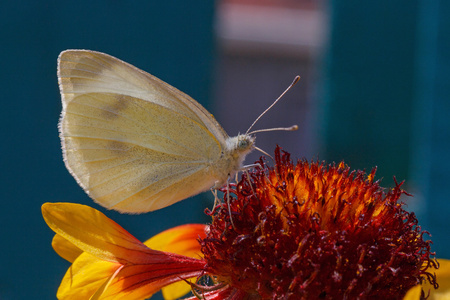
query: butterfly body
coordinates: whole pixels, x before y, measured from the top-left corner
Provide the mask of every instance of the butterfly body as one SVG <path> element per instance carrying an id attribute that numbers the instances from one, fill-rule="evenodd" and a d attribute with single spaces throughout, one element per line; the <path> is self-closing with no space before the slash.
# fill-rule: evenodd
<path id="1" fill-rule="evenodd" d="M 225 184 L 229 177 L 235 176 L 235 173 L 243 168 L 243 162 L 245 157 L 249 152 L 253 150 L 255 138 L 249 135 L 239 135 L 234 137 L 228 137 L 224 146 L 224 149 L 219 159 L 211 165 L 211 169 L 213 173 L 212 176 L 218 179 L 217 180 L 214 187 L 219 187 Z"/>
<path id="2" fill-rule="evenodd" d="M 227 179 L 241 169 L 245 157 L 254 147 L 254 137 L 245 134 L 230 138 L 212 115 L 197 102 L 182 92 L 153 76 L 133 66 L 106 54 L 85 50 L 68 50 L 61 53 L 58 60 L 58 77 L 63 107 L 59 126 L 65 164 L 77 181 L 94 200 L 105 207 L 128 213 L 142 213 L 162 208 L 214 187 L 219 187 L 225 183 Z"/>

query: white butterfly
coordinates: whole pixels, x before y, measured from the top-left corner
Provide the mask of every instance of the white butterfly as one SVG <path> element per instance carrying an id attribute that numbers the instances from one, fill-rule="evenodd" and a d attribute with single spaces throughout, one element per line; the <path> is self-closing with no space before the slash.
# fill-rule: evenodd
<path id="1" fill-rule="evenodd" d="M 104 53 L 85 50 L 68 50 L 62 52 L 58 59 L 58 77 L 63 106 L 59 127 L 65 164 L 82 188 L 97 202 L 107 208 L 129 213 L 141 213 L 160 209 L 214 187 L 220 187 L 238 171 L 242 169 L 245 156 L 254 149 L 255 138 L 248 133 L 234 137 L 229 136 L 210 113 L 192 98 L 157 78 L 127 63 Z"/>

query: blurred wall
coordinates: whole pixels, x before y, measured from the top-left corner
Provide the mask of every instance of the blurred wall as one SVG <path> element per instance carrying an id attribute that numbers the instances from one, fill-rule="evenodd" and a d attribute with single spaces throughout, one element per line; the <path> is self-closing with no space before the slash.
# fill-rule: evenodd
<path id="1" fill-rule="evenodd" d="M 213 21 L 214 1 L 86 1 L 28 1 L 4 1 L 0 4 L 1 68 L 0 74 L 2 90 L 0 116 L 1 127 L 0 162 L 0 198 L 3 204 L 0 214 L 1 245 L 2 261 L 0 265 L 0 299 L 55 299 L 57 288 L 69 264 L 55 254 L 51 247 L 52 232 L 43 221 L 39 207 L 45 202 L 67 201 L 87 204 L 103 211 L 89 199 L 68 172 L 63 164 L 57 127 L 61 107 L 56 75 L 56 60 L 60 51 L 72 48 L 97 50 L 113 55 L 155 75 L 184 91 L 208 107 L 214 57 Z M 196 199 L 191 199 L 154 213 L 138 216 L 123 215 L 110 211 L 105 213 L 143 241 L 159 231 L 180 224 L 203 221 L 203 208 L 212 204 L 209 194 L 205 193 Z"/>
<path id="2" fill-rule="evenodd" d="M 288 127 L 295 124 L 299 125 L 299 130 L 294 132 L 285 132 L 279 131 L 256 133 L 256 145 L 271 155 L 277 144 L 292 154 L 293 158 L 313 158 L 318 156 L 317 137 L 317 98 L 315 92 L 318 79 L 318 64 L 326 34 L 327 18 L 322 7 L 322 1 L 298 0 L 266 0 L 262 1 L 246 0 L 226 0 L 219 2 L 216 27 L 218 43 L 217 78 L 215 85 L 215 105 L 217 117 L 230 135 L 234 135 L 245 132 L 257 117 L 274 102 L 291 83 L 296 75 L 300 75 L 301 79 L 282 99 L 256 123 L 252 130 L 269 128 Z M 263 154 L 254 150 L 246 160 L 247 164 L 253 163 Z"/>

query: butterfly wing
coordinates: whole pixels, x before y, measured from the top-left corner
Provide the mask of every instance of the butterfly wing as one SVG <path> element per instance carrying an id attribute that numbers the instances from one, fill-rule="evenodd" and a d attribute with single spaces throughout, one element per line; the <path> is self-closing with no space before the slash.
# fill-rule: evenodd
<path id="1" fill-rule="evenodd" d="M 211 163 L 218 160 L 228 136 L 214 118 L 197 102 L 183 93 L 149 74 L 106 54 L 82 50 L 68 50 L 61 54 L 58 61 L 58 75 L 62 97 L 63 110 L 60 122 L 60 132 L 66 166 L 79 183 L 92 198 L 103 206 L 124 212 L 139 213 L 160 209 L 210 188 L 216 180 L 210 173 Z"/>

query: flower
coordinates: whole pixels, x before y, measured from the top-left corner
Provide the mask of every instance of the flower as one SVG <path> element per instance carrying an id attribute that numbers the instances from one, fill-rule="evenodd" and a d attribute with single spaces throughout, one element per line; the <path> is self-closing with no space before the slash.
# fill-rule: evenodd
<path id="1" fill-rule="evenodd" d="M 66 203 L 44 204 L 43 213 L 46 222 L 56 233 L 53 246 L 60 255 L 73 263 L 63 280 L 57 294 L 59 299 L 145 299 L 163 287 L 166 300 L 183 296 L 190 288 L 195 295 L 187 299 L 374 299 L 418 299 L 430 293 L 432 298 L 437 287 L 436 274 L 442 277 L 440 292 L 450 291 L 450 261 L 439 260 L 443 268 L 433 272 L 438 266 L 430 249 L 431 242 L 424 240 L 425 232 L 418 225 L 415 215 L 404 210 L 399 197 L 405 193 L 397 182 L 394 188 L 386 191 L 374 180 L 375 170 L 368 174 L 361 171 L 353 172 L 344 163 L 326 166 L 322 163 L 301 161 L 294 164 L 287 153 L 277 148 L 275 152 L 275 168 L 267 167 L 264 160 L 260 160 L 260 167 L 243 175 L 240 182 L 223 188 L 223 202 L 207 213 L 212 218 L 211 225 L 186 225 L 163 232 L 143 244 L 101 213 L 87 206 Z M 175 282 L 182 283 L 185 287 L 166 287 Z M 189 278 L 194 280 L 187 284 Z"/>
<path id="2" fill-rule="evenodd" d="M 162 288 L 176 282 L 182 281 L 185 286 L 176 285 L 162 291 L 166 299 L 174 299 L 188 293 L 191 287 L 183 282 L 189 278 L 195 278 L 203 274 L 205 262 L 199 258 L 200 246 L 197 239 L 205 235 L 205 225 L 193 224 L 179 226 L 163 232 L 152 238 L 143 244 L 116 223 L 97 210 L 84 205 L 68 203 L 45 203 L 42 207 L 43 216 L 50 228 L 56 232 L 52 245 L 58 254 L 73 263 L 65 275 L 57 292 L 57 299 L 146 299 Z M 171 249 L 171 253 L 162 251 Z M 178 256 L 177 252 L 185 254 Z"/>

